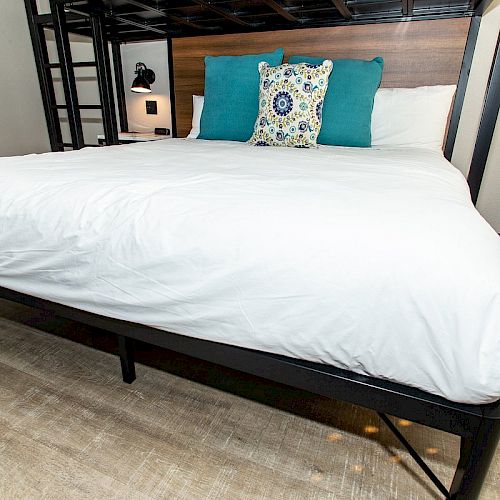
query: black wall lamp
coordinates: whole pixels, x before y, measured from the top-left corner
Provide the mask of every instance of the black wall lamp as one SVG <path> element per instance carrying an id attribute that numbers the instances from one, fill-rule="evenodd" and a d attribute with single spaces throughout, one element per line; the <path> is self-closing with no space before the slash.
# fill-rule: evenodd
<path id="1" fill-rule="evenodd" d="M 132 84 L 131 89 L 132 92 L 141 93 L 150 93 L 151 91 L 150 85 L 155 82 L 155 74 L 153 70 L 147 68 L 145 64 L 139 61 L 136 65 L 136 69 L 135 74 L 137 75 Z"/>

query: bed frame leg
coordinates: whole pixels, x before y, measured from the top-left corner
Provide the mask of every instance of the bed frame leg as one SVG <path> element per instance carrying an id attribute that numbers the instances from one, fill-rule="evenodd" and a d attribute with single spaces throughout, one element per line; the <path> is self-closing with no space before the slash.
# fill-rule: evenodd
<path id="1" fill-rule="evenodd" d="M 450 490 L 450 498 L 454 500 L 474 500 L 478 498 L 482 487 L 490 464 L 492 460 L 500 438 L 500 420 L 482 418 L 472 438 L 461 437 L 460 457 L 456 471 Z"/>
<path id="2" fill-rule="evenodd" d="M 123 381 L 130 384 L 136 379 L 135 367 L 134 358 L 134 340 L 128 337 L 118 335 L 118 344 L 120 360 L 121 364 L 122 374 Z"/>

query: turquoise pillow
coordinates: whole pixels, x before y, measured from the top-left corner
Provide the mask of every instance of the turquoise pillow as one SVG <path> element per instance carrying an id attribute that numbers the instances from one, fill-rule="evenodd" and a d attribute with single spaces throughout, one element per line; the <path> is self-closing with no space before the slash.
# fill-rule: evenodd
<path id="1" fill-rule="evenodd" d="M 375 94 L 381 82 L 384 61 L 381 57 L 377 57 L 370 61 L 345 59 L 334 60 L 328 88 L 324 103 L 323 110 L 322 128 L 318 138 L 318 144 L 358 147 L 371 147 L 371 118 Z M 325 58 L 302 56 L 291 56 L 288 63 L 297 63 L 304 62 L 314 64 L 320 64 Z"/>
<path id="2" fill-rule="evenodd" d="M 258 113 L 259 105 L 258 101 L 260 76 L 257 65 L 261 62 L 266 62 L 273 66 L 281 65 L 283 58 L 284 50 L 281 48 L 269 53 L 235 56 L 205 56 L 205 97 L 203 110 L 201 118 L 199 139 L 246 141 L 252 136 L 255 122 Z"/>

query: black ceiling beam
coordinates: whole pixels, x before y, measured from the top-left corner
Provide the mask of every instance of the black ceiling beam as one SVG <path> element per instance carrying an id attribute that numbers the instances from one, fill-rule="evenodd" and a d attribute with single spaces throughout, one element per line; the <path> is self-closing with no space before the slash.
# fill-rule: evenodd
<path id="1" fill-rule="evenodd" d="M 374 22 L 383 22 L 406 21 L 410 19 L 431 19 L 467 16 L 471 14 L 471 5 L 482 5 L 487 0 L 451 0 L 451 5 L 433 7 L 429 4 L 436 0 L 426 0 L 427 7 L 416 7 L 413 0 L 388 0 L 382 3 L 371 0 L 332 0 L 318 3 L 280 0 L 262 0 L 258 2 L 235 2 L 231 0 L 193 0 L 177 1 L 157 0 L 124 0 L 115 5 L 113 0 L 55 0 L 65 5 L 66 11 L 86 15 L 97 12 L 103 12 L 107 18 L 105 29 L 112 39 L 121 40 L 159 39 L 167 37 L 197 36 L 214 33 L 231 33 L 312 27 L 335 26 L 350 24 L 366 24 Z M 76 20 L 67 28 L 72 32 L 87 35 L 91 35 L 83 20 L 77 22 L 74 15 L 68 14 Z M 233 9 L 232 5 L 238 5 L 237 10 Z"/>
<path id="2" fill-rule="evenodd" d="M 224 18 L 245 27 L 250 27 L 253 25 L 239 18 L 238 16 L 218 7 L 204 0 L 193 0 L 193 2 L 207 9 L 217 13 Z"/>
<path id="3" fill-rule="evenodd" d="M 348 7 L 346 5 L 343 0 L 332 0 L 332 4 L 333 3 L 335 7 L 344 18 L 348 20 L 352 19 L 352 14 Z"/>
<path id="4" fill-rule="evenodd" d="M 150 26 L 146 23 L 142 23 L 118 16 L 113 15 L 111 10 L 104 13 L 106 18 L 120 22 L 126 24 L 140 28 L 143 30 L 152 32 L 166 36 L 169 35 L 167 31 Z M 88 17 L 91 15 L 87 12 L 74 8 L 73 4 L 69 7 L 65 7 L 65 11 Z"/>
<path id="5" fill-rule="evenodd" d="M 288 7 L 285 9 L 287 13 L 294 17 L 294 21 L 302 23 L 305 22 L 305 18 L 297 18 L 296 14 L 302 14 L 327 13 L 331 14 L 332 13 L 338 14 L 338 11 L 333 4 L 330 6 L 323 6 L 321 7 L 313 6 L 305 8 L 296 6 L 294 7 Z M 280 14 L 276 12 L 268 13 L 270 12 L 262 12 L 254 13 L 246 11 L 238 13 L 238 18 L 243 19 L 247 17 L 256 18 L 268 18 L 275 17 Z M 218 17 L 208 17 L 192 16 L 193 22 L 218 22 L 223 21 L 224 18 Z"/>
<path id="6" fill-rule="evenodd" d="M 177 23 L 182 24 L 197 29 L 212 29 L 205 26 L 202 26 L 182 17 L 172 14 L 168 13 L 164 11 L 148 5 L 140 1 L 134 0 L 127 0 L 127 3 L 134 6 L 142 9 L 146 11 L 152 12 L 162 17 L 170 19 Z M 129 15 L 127 14 L 121 14 L 124 15 Z"/>
<path id="7" fill-rule="evenodd" d="M 399 10 L 389 13 L 382 13 L 379 15 L 356 15 L 356 18 L 349 21 L 341 17 L 334 19 L 317 19 L 311 20 L 305 19 L 299 24 L 289 24 L 276 25 L 274 29 L 286 30 L 291 29 L 330 27 L 352 25 L 375 24 L 408 21 L 408 17 L 402 17 L 400 8 Z M 142 41 L 159 39 L 158 35 L 138 30 L 138 31 L 127 34 L 118 32 L 116 38 L 124 42 Z M 413 20 L 422 20 L 445 19 L 463 17 L 464 12 L 454 12 L 447 14 L 440 13 L 437 16 L 431 12 L 426 11 L 425 13 L 414 13 Z M 235 25 L 234 29 L 229 29 L 225 27 L 223 33 L 228 34 L 247 32 L 261 32 L 269 30 L 269 26 L 264 24 L 255 28 L 240 29 Z M 174 33 L 170 33 L 168 36 L 175 38 L 191 36 L 203 36 L 211 33 L 206 30 L 202 32 L 188 29 Z"/>
<path id="8" fill-rule="evenodd" d="M 263 0 L 266 5 L 268 6 L 281 16 L 287 20 L 293 22 L 300 22 L 298 18 L 297 18 L 286 9 L 285 9 L 283 5 L 274 0 Z"/>
<path id="9" fill-rule="evenodd" d="M 378 1 L 366 1 L 350 0 L 346 0 L 346 4 L 348 8 L 354 8 L 379 7 L 379 8 L 385 4 Z M 378 8 L 377 11 L 379 10 Z"/>
<path id="10" fill-rule="evenodd" d="M 113 13 L 113 6 L 111 0 L 85 0 L 93 12 L 94 13 L 102 12 L 106 18 L 128 25 L 137 27 L 166 37 L 169 33 L 164 29 L 157 28 L 149 25 L 147 21 L 139 22 Z M 63 2 L 67 2 L 69 0 L 62 0 Z M 70 11 L 74 9 L 70 6 Z"/>
<path id="11" fill-rule="evenodd" d="M 47 25 L 49 26 L 53 24 L 53 19 L 51 13 L 45 14 L 39 14 L 35 16 L 35 22 L 38 24 Z M 82 20 L 86 20 L 86 17 L 81 15 L 68 12 L 66 15 L 66 23 L 82 22 Z"/>
<path id="12" fill-rule="evenodd" d="M 300 10 L 300 14 L 312 14 L 321 12 L 326 14 L 321 17 L 322 20 L 334 17 L 342 18 L 338 14 L 338 12 L 333 5 L 331 7 L 311 8 Z M 244 12 L 238 14 L 238 18 L 243 19 L 249 17 L 250 18 L 272 18 L 274 23 L 275 18 L 280 17 L 278 13 L 274 12 L 262 12 L 256 13 Z M 201 17 L 197 16 L 196 18 L 193 17 L 192 23 L 220 23 L 224 21 L 224 18 L 216 16 L 214 17 Z M 294 23 L 304 23 L 310 20 L 314 20 L 314 17 L 306 17 L 298 18 L 294 15 Z M 159 26 L 161 23 L 152 19 L 147 23 L 152 26 Z M 209 29 L 211 27 L 200 25 L 201 28 L 205 29 Z M 295 8 L 293 12 L 299 12 L 299 9 Z M 264 25 L 264 22 L 258 22 L 258 25 Z M 127 14 L 120 13 L 120 17 Z M 212 29 L 220 29 L 220 25 L 218 27 Z M 395 13 L 400 11 L 394 11 Z M 324 17 L 327 15 L 328 13 L 328 17 Z M 256 26 L 254 24 L 250 26 Z"/>
<path id="13" fill-rule="evenodd" d="M 121 23 L 126 24 L 140 28 L 143 30 L 150 31 L 159 34 L 167 36 L 168 35 L 168 31 L 151 26 L 146 23 L 142 23 L 120 16 L 116 16 L 107 12 L 105 16 Z"/>

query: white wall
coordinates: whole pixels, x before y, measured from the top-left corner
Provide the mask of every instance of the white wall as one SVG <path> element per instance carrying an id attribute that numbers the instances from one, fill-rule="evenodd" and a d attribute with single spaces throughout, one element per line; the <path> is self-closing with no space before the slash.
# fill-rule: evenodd
<path id="1" fill-rule="evenodd" d="M 497 119 L 494 136 L 492 142 L 487 162 L 482 184 L 482 188 L 480 192 L 477 205 L 478 209 L 499 234 L 500 232 L 500 124 L 500 118 Z"/>
<path id="2" fill-rule="evenodd" d="M 48 151 L 50 147 L 34 58 L 24 5 L 21 0 L 2 0 L 0 18 L 0 61 L 2 84 L 0 91 L 0 156 L 6 156 Z"/>
<path id="3" fill-rule="evenodd" d="M 122 45 L 121 51 L 129 127 L 129 131 L 146 132 L 152 132 L 155 127 L 166 127 L 171 129 L 171 115 L 167 41 L 155 41 L 151 42 L 131 43 Z M 129 90 L 135 77 L 136 62 L 142 62 L 155 72 L 156 80 L 151 86 L 152 92 L 148 94 L 134 93 Z M 145 100 L 157 100 L 158 115 L 146 115 Z"/>
<path id="4" fill-rule="evenodd" d="M 494 0 L 486 10 L 482 18 L 473 59 L 466 93 L 452 158 L 452 163 L 466 175 L 470 164 L 481 116 L 483 103 L 496 46 L 500 27 L 500 0 Z M 478 209 L 496 231 L 500 233 L 500 128 L 497 124 L 494 138 L 492 143 L 477 205 Z"/>

